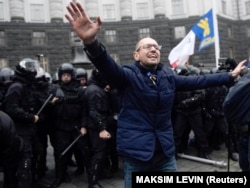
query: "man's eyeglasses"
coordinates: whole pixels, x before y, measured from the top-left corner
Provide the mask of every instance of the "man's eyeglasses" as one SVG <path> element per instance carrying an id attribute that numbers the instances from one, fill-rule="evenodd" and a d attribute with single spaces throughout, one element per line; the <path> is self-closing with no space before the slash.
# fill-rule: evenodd
<path id="1" fill-rule="evenodd" d="M 136 50 L 138 52 L 141 48 L 144 49 L 149 50 L 153 47 L 157 50 L 159 50 L 160 51 L 162 47 L 161 45 L 153 44 L 145 44 L 141 46 Z"/>

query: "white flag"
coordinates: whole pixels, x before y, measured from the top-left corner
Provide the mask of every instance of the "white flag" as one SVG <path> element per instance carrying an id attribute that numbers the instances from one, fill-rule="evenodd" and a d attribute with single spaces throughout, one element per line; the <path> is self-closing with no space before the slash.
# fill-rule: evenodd
<path id="1" fill-rule="evenodd" d="M 182 40 L 177 46 L 173 48 L 169 54 L 168 58 L 172 67 L 174 68 L 178 66 L 179 65 L 184 65 L 188 60 L 190 55 L 191 55 L 194 53 L 195 41 L 196 36 L 194 32 L 191 30 Z"/>

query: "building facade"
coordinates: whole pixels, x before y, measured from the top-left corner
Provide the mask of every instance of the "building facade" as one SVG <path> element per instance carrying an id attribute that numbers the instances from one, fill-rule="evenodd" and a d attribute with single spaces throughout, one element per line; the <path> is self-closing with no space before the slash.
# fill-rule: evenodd
<path id="1" fill-rule="evenodd" d="M 218 26 L 220 53 L 220 57 L 231 57 L 238 61 L 249 57 L 250 53 L 250 0 L 78 0 L 85 8 L 91 19 L 95 20 L 98 15 L 104 23 L 98 37 L 104 43 L 112 57 L 120 64 L 130 63 L 134 62 L 132 54 L 134 50 L 136 42 L 142 37 L 149 36 L 157 40 L 163 47 L 161 52 L 162 56 L 161 61 L 168 65 L 168 53 L 183 39 L 200 17 L 212 8 L 216 11 Z M 81 66 L 91 71 L 92 66 L 83 50 L 82 42 L 76 36 L 64 16 L 67 12 L 65 6 L 69 4 L 70 0 L 0 0 L 0 67 L 14 67 L 23 58 L 27 57 L 38 58 L 45 70 L 51 73 L 55 72 L 61 63 L 68 62 L 74 63 L 75 66 Z M 194 55 L 191 56 L 190 62 L 195 65 L 200 65 L 210 68 L 216 67 L 215 50 L 213 46 L 198 52 L 198 41 L 197 39 Z"/>

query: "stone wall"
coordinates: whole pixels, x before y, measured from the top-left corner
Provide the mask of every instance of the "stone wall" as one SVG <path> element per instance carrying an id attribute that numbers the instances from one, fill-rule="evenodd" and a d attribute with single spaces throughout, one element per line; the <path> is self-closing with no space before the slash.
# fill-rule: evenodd
<path id="1" fill-rule="evenodd" d="M 52 73 L 58 68 L 61 63 L 68 62 L 72 62 L 74 58 L 74 52 L 70 37 L 71 29 L 70 25 L 67 23 L 56 23 L 36 24 L 20 22 L 0 22 L 0 30 L 5 32 L 6 36 L 6 46 L 0 46 L 0 58 L 7 58 L 9 62 L 10 67 L 14 67 L 22 58 L 29 57 L 34 57 L 38 54 L 41 53 L 48 58 L 50 71 Z M 145 28 L 149 27 L 151 32 L 151 37 L 156 39 L 163 47 L 161 53 L 162 54 L 161 61 L 166 64 L 168 64 L 168 54 L 172 48 L 181 41 L 174 39 L 174 27 L 185 25 L 188 33 L 192 26 L 200 17 L 193 17 L 188 19 L 172 20 L 171 21 L 166 18 L 140 21 L 125 20 L 120 22 L 105 22 L 98 36 L 99 40 L 104 43 L 109 52 L 118 54 L 120 59 L 120 64 L 133 63 L 133 58 L 132 53 L 139 38 L 138 33 L 139 28 Z M 228 48 L 234 48 L 235 59 L 238 61 L 244 58 L 248 57 L 249 38 L 246 37 L 246 25 L 248 24 L 241 21 L 234 21 L 221 18 L 218 18 L 220 38 L 221 55 L 225 57 L 229 57 Z M 191 58 L 191 63 L 196 64 L 203 63 L 207 68 L 215 67 L 214 47 L 212 46 L 200 52 L 197 51 L 198 47 L 198 41 L 197 39 L 195 53 Z M 32 31 L 45 31 L 47 36 L 47 44 L 43 46 L 32 46 Z M 117 34 L 117 42 L 110 44 L 106 43 L 104 36 L 105 30 L 116 30 Z M 227 26 L 231 26 L 233 34 L 233 38 L 228 38 L 227 33 Z"/>

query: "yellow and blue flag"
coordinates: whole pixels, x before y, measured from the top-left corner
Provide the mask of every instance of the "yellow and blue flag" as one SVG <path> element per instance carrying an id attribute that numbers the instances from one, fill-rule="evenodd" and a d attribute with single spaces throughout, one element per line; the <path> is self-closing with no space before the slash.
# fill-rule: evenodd
<path id="1" fill-rule="evenodd" d="M 215 44 L 215 35 L 214 31 L 213 14 L 212 9 L 210 9 L 206 14 L 202 16 L 199 20 L 192 28 L 186 36 L 181 40 L 179 44 L 172 49 L 169 54 L 168 58 L 171 65 L 174 68 L 180 65 L 184 65 L 188 60 L 191 54 L 192 56 L 194 52 L 196 36 L 200 39 L 199 50 L 200 51 L 214 44 Z"/>
<path id="2" fill-rule="evenodd" d="M 192 27 L 192 30 L 195 34 L 200 40 L 199 51 L 200 51 L 212 45 L 214 45 L 215 41 L 214 29 L 213 18 L 213 13 L 211 8 L 206 14 L 202 16 L 198 22 Z"/>

